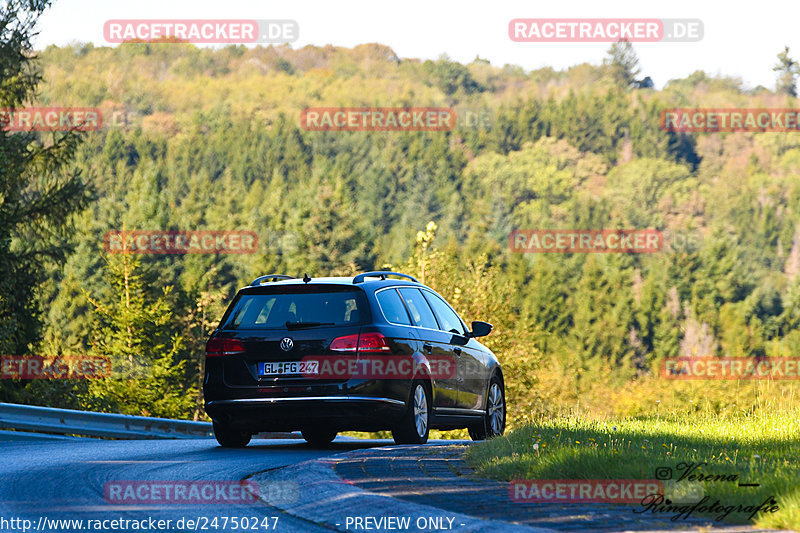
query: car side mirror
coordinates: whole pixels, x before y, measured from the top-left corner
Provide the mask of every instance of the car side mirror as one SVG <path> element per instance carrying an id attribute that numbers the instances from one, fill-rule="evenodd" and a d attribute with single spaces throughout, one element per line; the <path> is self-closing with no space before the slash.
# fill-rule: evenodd
<path id="1" fill-rule="evenodd" d="M 489 335 L 493 328 L 492 324 L 486 322 L 480 321 L 474 321 L 471 323 L 472 331 L 469 336 L 474 338 L 481 337 Z"/>

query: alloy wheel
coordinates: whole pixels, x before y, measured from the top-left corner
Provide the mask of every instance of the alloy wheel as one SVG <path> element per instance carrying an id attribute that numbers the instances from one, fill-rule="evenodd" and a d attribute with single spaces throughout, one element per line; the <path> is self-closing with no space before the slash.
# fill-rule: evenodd
<path id="1" fill-rule="evenodd" d="M 492 383 L 489 393 L 488 412 L 491 431 L 493 435 L 497 435 L 502 434 L 504 418 L 504 405 L 502 392 L 498 383 Z"/>
<path id="2" fill-rule="evenodd" d="M 426 434 L 428 423 L 428 409 L 427 400 L 424 388 L 422 385 L 417 385 L 414 396 L 414 419 L 417 433 L 421 438 Z"/>

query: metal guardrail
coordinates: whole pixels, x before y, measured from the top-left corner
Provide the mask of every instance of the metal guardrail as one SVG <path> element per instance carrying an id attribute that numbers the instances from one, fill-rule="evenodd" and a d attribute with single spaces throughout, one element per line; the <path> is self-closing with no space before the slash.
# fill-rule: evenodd
<path id="1" fill-rule="evenodd" d="M 127 439 L 168 439 L 207 438 L 213 436 L 212 423 L 93 412 L 14 404 L 0 403 L 0 429 L 11 429 L 70 435 Z"/>

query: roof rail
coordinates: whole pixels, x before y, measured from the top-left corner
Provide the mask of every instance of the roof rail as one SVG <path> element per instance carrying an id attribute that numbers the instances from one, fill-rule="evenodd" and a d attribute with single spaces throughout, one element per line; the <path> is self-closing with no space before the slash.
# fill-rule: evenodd
<path id="1" fill-rule="evenodd" d="M 295 277 L 286 275 L 274 274 L 267 275 L 261 276 L 257 278 L 252 282 L 251 282 L 250 286 L 256 286 L 261 284 L 265 280 L 269 279 L 274 282 L 279 280 L 296 279 Z"/>
<path id="2" fill-rule="evenodd" d="M 410 280 L 418 283 L 418 280 L 412 276 L 400 273 L 388 271 L 373 271 L 371 272 L 367 272 L 357 275 L 353 279 L 353 284 L 361 283 L 368 277 L 379 277 L 383 280 L 385 280 L 387 275 L 391 275 L 409 279 Z"/>

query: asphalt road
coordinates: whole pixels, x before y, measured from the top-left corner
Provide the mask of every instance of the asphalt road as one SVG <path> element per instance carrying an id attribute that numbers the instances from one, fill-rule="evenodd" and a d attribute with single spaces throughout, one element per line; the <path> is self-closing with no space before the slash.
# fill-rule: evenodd
<path id="1" fill-rule="evenodd" d="M 63 531 L 133 531 L 136 524 L 112 523 L 113 519 L 154 521 L 142 525 L 159 527 L 158 520 L 172 520 L 163 531 L 275 531 L 282 532 L 305 531 L 329 531 L 312 523 L 294 518 L 260 502 L 249 504 L 210 504 L 150 503 L 133 505 L 110 502 L 104 488 L 109 482 L 130 481 L 240 481 L 251 474 L 354 449 L 393 444 L 390 440 L 337 440 L 329 450 L 314 450 L 301 441 L 277 440 L 256 440 L 242 450 L 221 449 L 213 439 L 183 440 L 107 441 L 88 439 L 44 439 L 0 441 L 0 533 L 23 531 L 26 523 L 11 519 L 30 520 L 28 531 L 50 532 Z M 80 527 L 52 524 L 53 520 L 84 520 Z M 89 520 L 109 521 L 88 523 Z M 239 518 L 235 528 L 233 518 Z"/>

